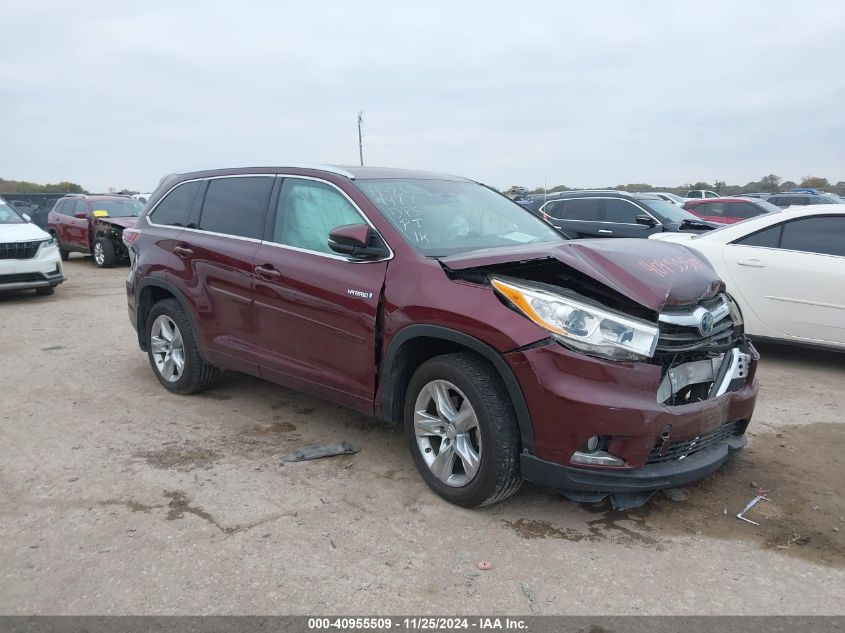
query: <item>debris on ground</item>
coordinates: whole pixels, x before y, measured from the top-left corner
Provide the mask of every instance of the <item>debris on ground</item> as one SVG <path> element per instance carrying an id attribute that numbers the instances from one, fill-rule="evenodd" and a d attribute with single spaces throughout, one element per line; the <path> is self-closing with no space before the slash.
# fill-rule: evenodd
<path id="1" fill-rule="evenodd" d="M 345 441 L 335 443 L 312 445 L 299 448 L 284 454 L 280 457 L 282 462 L 296 462 L 316 459 L 333 456 L 353 454 L 359 452 L 360 449 Z"/>
<path id="2" fill-rule="evenodd" d="M 662 489 L 663 496 L 667 499 L 671 501 L 678 502 L 686 501 L 689 497 L 687 491 L 681 488 L 672 488 L 668 489 Z"/>
<path id="3" fill-rule="evenodd" d="M 762 494 L 761 493 L 768 492 L 763 490 L 757 490 L 758 494 L 735 516 L 739 519 L 755 525 L 759 525 L 759 523 L 750 519 L 746 518 L 744 515 L 754 506 L 761 500 L 772 501 Z"/>
<path id="4" fill-rule="evenodd" d="M 536 614 L 540 614 L 540 609 L 538 604 L 534 598 L 532 591 L 526 583 L 521 582 L 521 587 L 524 594 L 528 600 L 532 613 Z"/>
<path id="5" fill-rule="evenodd" d="M 477 565 L 479 570 L 490 570 L 493 568 L 493 564 L 491 562 L 487 561 L 480 561 Z"/>

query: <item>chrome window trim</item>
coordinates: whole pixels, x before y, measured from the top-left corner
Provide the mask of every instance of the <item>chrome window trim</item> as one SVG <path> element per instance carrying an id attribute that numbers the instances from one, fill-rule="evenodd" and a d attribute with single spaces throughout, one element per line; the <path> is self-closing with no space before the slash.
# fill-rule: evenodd
<path id="1" fill-rule="evenodd" d="M 649 216 L 657 223 L 656 226 L 661 226 L 664 224 L 656 218 L 652 213 L 628 199 L 612 196 L 578 196 L 580 197 L 562 198 L 549 201 L 545 203 L 540 207 L 539 211 L 543 212 L 545 207 L 552 202 L 556 202 L 582 199 L 603 200 L 621 200 L 643 211 L 644 214 Z M 638 223 L 631 223 L 615 222 L 603 220 L 587 220 L 565 219 L 560 219 L 550 216 L 552 221 L 585 222 L 629 226 L 643 226 Z"/>
<path id="2" fill-rule="evenodd" d="M 283 173 L 273 173 L 255 174 L 247 173 L 194 178 L 178 182 L 165 193 L 159 200 L 144 216 L 150 226 L 181 231 L 186 231 L 256 243 L 261 243 L 280 248 L 348 262 L 355 264 L 364 264 L 384 262 L 393 259 L 395 254 L 392 248 L 358 205 L 341 189 L 333 183 L 322 178 L 317 177 Z M 262 239 L 251 238 L 174 225 L 159 224 L 152 221 L 150 216 L 164 199 L 179 186 L 192 182 L 200 182 L 224 178 L 243 177 L 253 177 L 260 176 L 275 178 L 294 178 L 319 182 L 330 186 L 343 195 L 363 220 L 378 236 L 387 247 L 389 255 L 383 258 L 371 260 L 359 260 L 329 253 L 324 253 Z"/>

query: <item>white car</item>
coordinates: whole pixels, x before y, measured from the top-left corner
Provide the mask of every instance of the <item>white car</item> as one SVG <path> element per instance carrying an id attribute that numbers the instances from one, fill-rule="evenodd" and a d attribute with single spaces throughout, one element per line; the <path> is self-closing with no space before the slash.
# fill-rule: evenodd
<path id="1" fill-rule="evenodd" d="M 48 295 L 53 293 L 56 286 L 64 281 L 63 269 L 59 250 L 54 238 L 31 222 L 27 215 L 19 213 L 0 198 L 0 291 L 35 289 L 38 295 Z"/>
<path id="2" fill-rule="evenodd" d="M 745 331 L 752 337 L 828 347 L 845 350 L 845 209 L 840 205 L 830 204 L 790 208 L 779 213 L 768 213 L 701 234 L 667 233 L 653 234 L 650 238 L 682 243 L 704 255 L 726 283 L 727 289 L 739 305 L 745 324 Z"/>
<path id="3" fill-rule="evenodd" d="M 706 198 L 717 198 L 721 197 L 718 193 L 708 190 L 692 190 L 687 192 L 684 201 L 692 200 L 696 200 Z"/>

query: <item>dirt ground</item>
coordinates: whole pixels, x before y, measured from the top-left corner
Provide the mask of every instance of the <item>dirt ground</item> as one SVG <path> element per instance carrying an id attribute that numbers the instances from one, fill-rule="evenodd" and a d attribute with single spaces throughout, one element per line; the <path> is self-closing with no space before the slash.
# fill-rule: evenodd
<path id="1" fill-rule="evenodd" d="M 205 395 L 174 397 L 158 385 L 128 321 L 123 286 L 126 269 L 96 270 L 88 259 L 75 256 L 66 265 L 67 280 L 52 297 L 36 298 L 31 292 L 0 299 L 0 614 L 400 614 L 404 613 L 531 614 L 524 583 L 542 614 L 842 614 L 845 591 L 845 472 L 840 454 L 845 447 L 845 355 L 761 345 L 761 392 L 747 450 L 717 474 L 683 491 L 683 501 L 657 497 L 638 511 L 614 512 L 606 505 L 573 504 L 549 489 L 525 485 L 515 497 L 490 508 L 471 511 L 453 507 L 431 493 L 417 474 L 398 430 L 344 409 L 256 379 L 233 374 Z M 358 454 L 302 463 L 280 463 L 279 454 L 302 445 L 344 440 L 362 448 Z M 748 513 L 759 527 L 734 518 L 759 488 L 769 496 Z M 489 572 L 477 569 L 481 560 L 494 564 Z"/>

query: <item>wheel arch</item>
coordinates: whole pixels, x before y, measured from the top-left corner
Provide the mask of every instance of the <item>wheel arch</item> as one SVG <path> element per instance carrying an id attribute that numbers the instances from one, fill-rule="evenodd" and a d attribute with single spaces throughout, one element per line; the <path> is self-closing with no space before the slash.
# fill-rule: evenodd
<path id="1" fill-rule="evenodd" d="M 465 333 L 441 326 L 420 324 L 405 327 L 392 338 L 385 355 L 383 365 L 380 369 L 381 382 L 381 416 L 386 422 L 401 423 L 403 419 L 404 397 L 413 372 L 425 361 L 436 356 L 457 351 L 469 351 L 487 360 L 494 368 L 504 384 L 515 410 L 519 428 L 521 449 L 533 452 L 534 438 L 529 410 L 520 386 L 510 367 L 498 352 L 482 341 Z"/>
<path id="2" fill-rule="evenodd" d="M 173 298 L 178 302 L 190 320 L 193 331 L 197 333 L 196 322 L 188 302 L 179 290 L 164 280 L 155 278 L 148 278 L 141 282 L 138 290 L 136 306 L 136 327 L 139 345 L 143 351 L 148 351 L 144 335 L 147 327 L 147 318 L 154 305 L 162 300 Z M 198 349 L 200 344 L 196 341 Z"/>

